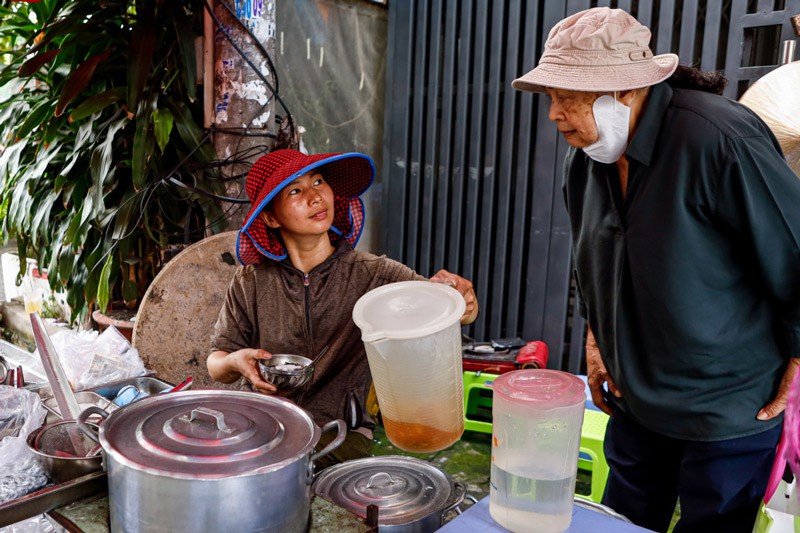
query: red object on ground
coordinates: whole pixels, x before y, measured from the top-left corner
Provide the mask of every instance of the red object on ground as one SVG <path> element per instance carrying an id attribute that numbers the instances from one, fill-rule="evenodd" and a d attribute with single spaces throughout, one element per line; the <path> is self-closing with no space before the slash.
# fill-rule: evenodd
<path id="1" fill-rule="evenodd" d="M 532 341 L 517 350 L 501 350 L 492 352 L 490 347 L 485 353 L 480 353 L 472 346 L 465 348 L 462 360 L 463 371 L 482 372 L 493 374 L 501 374 L 523 368 L 546 368 L 548 360 L 548 347 L 543 341 Z M 482 343 L 483 348 L 489 343 Z"/>
<path id="2" fill-rule="evenodd" d="M 470 360 L 465 357 L 462 362 L 463 371 L 482 372 L 493 374 L 501 374 L 519 369 L 519 367 L 514 361 L 493 361 L 489 362 Z"/>
<path id="3" fill-rule="evenodd" d="M 521 348 L 517 354 L 516 361 L 520 366 L 522 368 L 546 368 L 549 354 L 547 345 L 542 341 L 533 341 L 528 343 L 523 347 Z"/>

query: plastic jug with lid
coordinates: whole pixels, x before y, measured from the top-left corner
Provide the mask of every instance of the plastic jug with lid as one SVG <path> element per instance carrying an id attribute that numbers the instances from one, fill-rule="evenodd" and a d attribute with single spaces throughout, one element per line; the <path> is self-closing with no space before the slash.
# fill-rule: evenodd
<path id="1" fill-rule="evenodd" d="M 388 284 L 368 292 L 357 301 L 353 311 L 353 320 L 361 331 L 387 437 L 397 448 L 412 452 L 428 452 L 441 450 L 459 440 L 464 430 L 462 360 L 460 318 L 467 307 L 459 291 L 445 285 L 423 281 L 408 281 Z"/>
<path id="2" fill-rule="evenodd" d="M 495 379 L 493 385 L 493 424 L 490 495 L 490 514 L 497 523 L 513 532 L 531 531 L 531 524 L 536 524 L 536 531 L 543 533 L 563 532 L 569 527 L 571 520 L 581 433 L 586 399 L 584 384 L 577 376 L 556 370 L 541 369 L 511 371 Z"/>

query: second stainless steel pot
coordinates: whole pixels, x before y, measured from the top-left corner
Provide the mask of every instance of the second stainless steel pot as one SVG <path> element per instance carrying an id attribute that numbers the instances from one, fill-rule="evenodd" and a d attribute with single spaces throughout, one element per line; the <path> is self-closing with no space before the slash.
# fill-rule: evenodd
<path id="1" fill-rule="evenodd" d="M 310 511 L 310 486 L 313 479 L 313 461 L 340 446 L 347 432 L 343 421 L 332 421 L 323 430 L 338 428 L 338 435 L 324 450 L 312 455 L 322 431 L 305 411 L 285 399 L 238 391 L 189 391 L 176 394 L 151 396 L 138 401 L 110 415 L 100 423 L 99 440 L 103 448 L 108 475 L 111 528 L 112 532 L 208 532 L 225 531 L 252 532 L 259 531 L 306 532 Z M 102 410 L 90 407 L 80 416 L 83 420 Z"/>
<path id="2" fill-rule="evenodd" d="M 348 461 L 325 469 L 317 476 L 312 487 L 314 493 L 340 506 L 365 519 L 366 525 L 377 526 L 380 533 L 430 533 L 439 529 L 450 511 L 460 512 L 459 507 L 465 498 L 475 503 L 475 499 L 467 495 L 463 484 L 453 481 L 448 474 L 430 463 L 410 457 L 400 456 L 379 456 Z"/>

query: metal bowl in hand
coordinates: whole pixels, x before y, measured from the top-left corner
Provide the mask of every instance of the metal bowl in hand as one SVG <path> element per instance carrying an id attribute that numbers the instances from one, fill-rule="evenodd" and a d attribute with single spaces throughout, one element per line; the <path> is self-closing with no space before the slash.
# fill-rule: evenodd
<path id="1" fill-rule="evenodd" d="M 290 354 L 273 354 L 271 359 L 265 360 L 259 360 L 258 365 L 260 374 L 265 381 L 276 386 L 279 392 L 290 392 L 302 386 L 308 382 L 313 375 L 314 367 L 310 359 L 298 355 Z"/>

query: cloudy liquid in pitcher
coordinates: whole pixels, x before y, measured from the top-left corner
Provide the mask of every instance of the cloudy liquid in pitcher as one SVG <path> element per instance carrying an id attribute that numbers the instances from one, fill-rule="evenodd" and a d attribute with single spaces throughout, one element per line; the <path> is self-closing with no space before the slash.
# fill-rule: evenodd
<path id="1" fill-rule="evenodd" d="M 458 441 L 464 430 L 463 425 L 456 431 L 447 431 L 417 423 L 399 422 L 384 416 L 382 418 L 387 437 L 394 445 L 403 450 L 416 453 L 439 451 Z"/>
<path id="2" fill-rule="evenodd" d="M 546 475 L 524 472 L 525 475 L 512 474 L 492 463 L 490 494 L 490 514 L 497 523 L 513 532 L 519 533 L 530 531 L 533 526 L 538 533 L 559 533 L 565 531 L 571 523 L 572 507 L 576 475 L 561 479 L 546 479 Z"/>

